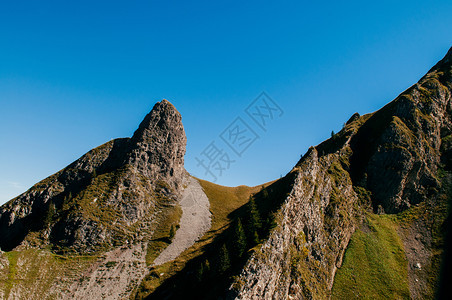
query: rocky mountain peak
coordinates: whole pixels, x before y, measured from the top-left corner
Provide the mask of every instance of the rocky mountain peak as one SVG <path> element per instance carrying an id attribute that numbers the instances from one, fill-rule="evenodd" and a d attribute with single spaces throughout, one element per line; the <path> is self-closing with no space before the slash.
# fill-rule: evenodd
<path id="1" fill-rule="evenodd" d="M 186 138 L 181 115 L 169 101 L 164 100 L 155 104 L 152 110 L 146 116 L 132 137 L 113 140 L 93 149 L 62 170 L 38 183 L 27 191 L 0 208 L 0 248 L 9 250 L 21 245 L 29 245 L 29 235 L 39 233 L 41 242 L 70 248 L 79 251 L 94 251 L 103 245 L 125 238 L 129 226 L 156 220 L 158 201 L 172 208 L 181 190 L 182 182 L 187 174 L 184 168 L 184 161 Z"/>
<path id="2" fill-rule="evenodd" d="M 409 221 L 401 221 L 402 226 L 408 230 L 400 236 L 407 248 L 416 250 L 405 252 L 408 263 L 408 284 L 402 298 L 425 299 L 433 297 L 431 278 L 438 278 L 439 260 L 435 253 L 443 246 L 436 248 L 430 241 L 443 238 L 438 228 L 445 228 L 446 210 L 450 181 L 448 173 L 452 168 L 452 49 L 423 78 L 377 112 L 364 115 L 354 114 L 341 131 L 319 145 L 310 148 L 292 171 L 295 177 L 292 188 L 280 210 L 279 224 L 256 254 L 252 256 L 231 288 L 236 299 L 327 299 L 336 293 L 333 288 L 336 273 L 342 266 L 345 251 L 354 232 L 362 233 L 361 209 L 366 211 L 362 217 L 385 214 L 418 216 Z M 411 245 L 417 245 L 420 236 L 425 243 L 416 249 Z M 425 268 L 425 273 L 418 272 L 419 261 Z M 354 285 L 349 295 L 357 295 Z M 399 270 L 407 270 L 406 265 Z M 351 278 L 349 272 L 344 277 Z M 346 300 L 351 297 L 339 297 Z"/>
<path id="3" fill-rule="evenodd" d="M 163 99 L 162 101 L 156 103 L 150 112 L 146 116 L 140 124 L 138 128 L 133 135 L 132 139 L 136 142 L 144 142 L 150 139 L 154 133 L 158 133 L 169 132 L 174 127 L 182 127 L 181 116 L 174 106 L 167 100 Z"/>
<path id="4" fill-rule="evenodd" d="M 138 171 L 147 177 L 172 183 L 171 187 L 178 191 L 184 172 L 184 158 L 187 140 L 182 122 L 182 118 L 180 113 L 176 109 L 168 100 L 165 99 L 160 102 L 156 103 L 151 111 L 143 120 L 134 134 L 130 141 L 131 150 L 128 152 L 127 163 L 136 167 Z"/>

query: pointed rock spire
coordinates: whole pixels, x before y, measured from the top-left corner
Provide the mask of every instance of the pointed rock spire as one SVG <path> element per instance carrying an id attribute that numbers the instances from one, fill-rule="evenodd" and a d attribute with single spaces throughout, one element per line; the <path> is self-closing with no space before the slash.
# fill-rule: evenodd
<path id="1" fill-rule="evenodd" d="M 141 123 L 131 139 L 131 148 L 126 159 L 126 163 L 133 165 L 145 176 L 157 180 L 162 180 L 170 183 L 171 187 L 177 191 L 185 173 L 184 166 L 184 158 L 187 140 L 182 122 L 182 118 L 180 114 L 176 109 L 169 101 L 164 99 L 160 102 L 156 103 L 150 113 L 144 119 Z"/>

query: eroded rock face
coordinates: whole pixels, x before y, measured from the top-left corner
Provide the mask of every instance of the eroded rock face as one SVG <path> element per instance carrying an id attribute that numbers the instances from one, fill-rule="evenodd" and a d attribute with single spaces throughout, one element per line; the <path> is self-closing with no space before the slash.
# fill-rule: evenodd
<path id="1" fill-rule="evenodd" d="M 353 138 L 351 144 L 353 152 L 351 169 L 354 182 L 367 188 L 373 193 L 374 206 L 381 205 L 386 212 L 395 213 L 402 211 L 417 203 L 424 201 L 439 185 L 436 174 L 441 155 L 440 150 L 442 138 L 449 135 L 452 128 L 451 117 L 451 66 L 450 57 L 452 53 L 450 49 L 448 54 L 417 83 L 379 111 L 372 115 Z"/>
<path id="2" fill-rule="evenodd" d="M 167 182 L 174 190 L 179 191 L 182 179 L 186 172 L 184 168 L 184 157 L 186 149 L 186 135 L 182 123 L 180 114 L 169 101 L 163 100 L 155 105 L 153 109 L 144 119 L 131 139 L 131 149 L 127 155 L 128 157 L 126 163 L 132 165 L 141 173 L 146 177 Z"/>
<path id="3" fill-rule="evenodd" d="M 59 246 L 72 247 L 78 251 L 93 251 L 101 244 L 114 244 L 115 240 L 133 239 L 135 234 L 126 228 L 139 222 L 151 225 L 159 211 L 158 205 L 174 205 L 181 189 L 181 183 L 186 173 L 184 166 L 184 159 L 186 143 L 186 137 L 179 112 L 166 99 L 156 104 L 140 125 L 132 138 L 114 140 L 92 150 L 64 169 L 38 183 L 23 194 L 0 207 L 0 249 L 10 250 L 21 244 L 35 246 L 27 238 L 30 232 L 43 232 L 42 240 Z"/>
<path id="4" fill-rule="evenodd" d="M 342 258 L 351 236 L 355 229 L 354 206 L 357 200 L 349 174 L 344 170 L 340 160 L 341 155 L 346 156 L 346 145 L 339 152 L 320 156 L 315 148 L 311 148 L 292 172 L 296 173 L 292 190 L 282 207 L 278 219 L 278 227 L 271 233 L 270 237 L 248 262 L 239 278 L 233 285 L 233 289 L 238 289 L 236 299 L 300 299 L 304 298 L 323 299 L 327 298 L 333 282 L 335 272 L 342 262 Z"/>

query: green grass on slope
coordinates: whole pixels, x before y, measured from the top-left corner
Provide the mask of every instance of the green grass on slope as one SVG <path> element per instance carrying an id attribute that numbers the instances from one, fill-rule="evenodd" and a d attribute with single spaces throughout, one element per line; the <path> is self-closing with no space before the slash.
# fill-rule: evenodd
<path id="1" fill-rule="evenodd" d="M 353 235 L 345 254 L 343 265 L 337 272 L 332 292 L 332 299 L 409 299 L 409 292 L 407 275 L 407 262 L 403 248 L 403 244 L 396 231 L 396 224 L 387 216 L 382 216 L 369 213 L 362 228 L 357 230 Z"/>
<path id="2" fill-rule="evenodd" d="M 222 228 L 230 223 L 229 214 L 240 207 L 247 203 L 251 195 L 260 191 L 262 186 L 249 187 L 244 185 L 235 187 L 228 187 L 219 185 L 203 180 L 199 179 L 199 182 L 208 198 L 210 203 L 210 210 L 212 214 L 212 223 L 211 230 L 214 231 Z M 267 183 L 263 185 L 266 186 L 271 183 Z"/>

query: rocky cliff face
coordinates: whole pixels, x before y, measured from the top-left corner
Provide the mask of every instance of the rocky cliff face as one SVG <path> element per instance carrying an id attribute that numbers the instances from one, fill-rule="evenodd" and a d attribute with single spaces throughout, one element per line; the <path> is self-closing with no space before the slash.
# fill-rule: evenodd
<path id="1" fill-rule="evenodd" d="M 354 182 L 368 188 L 373 194 L 374 205 L 381 205 L 386 212 L 395 213 L 406 209 L 426 199 L 433 188 L 438 188 L 438 182 L 435 174 L 441 158 L 441 148 L 442 139 L 450 134 L 452 126 L 450 117 L 451 109 L 451 60 L 452 50 L 416 84 L 403 93 L 395 100 L 371 116 L 358 132 L 351 143 L 353 154 L 351 161 Z"/>
<path id="2" fill-rule="evenodd" d="M 179 112 L 168 101 L 164 100 L 156 104 L 140 125 L 132 138 L 114 140 L 92 150 L 64 169 L 40 182 L 23 194 L 0 207 L 0 247 L 5 250 L 10 250 L 20 245 L 24 247 L 44 245 L 49 243 L 55 247 L 61 247 L 79 252 L 92 252 L 109 245 L 114 245 L 137 238 L 136 228 L 140 227 L 144 228 L 156 220 L 162 205 L 175 205 L 175 199 L 180 192 L 183 179 L 186 175 L 184 160 L 186 137 Z"/>
<path id="3" fill-rule="evenodd" d="M 238 299 L 285 299 L 290 298 L 299 299 L 301 295 L 310 298 L 318 299 L 327 298 L 329 289 L 331 289 L 336 268 L 341 264 L 343 254 L 355 226 L 353 206 L 358 200 L 352 186 L 350 177 L 342 167 L 338 154 L 331 154 L 320 157 L 316 149 L 313 147 L 293 172 L 297 173 L 293 184 L 293 188 L 282 208 L 278 217 L 278 226 L 272 233 L 270 237 L 249 261 L 240 277 Z"/>
<path id="4" fill-rule="evenodd" d="M 184 129 L 181 120 L 181 116 L 171 103 L 164 99 L 162 102 L 156 104 L 153 110 L 147 115 L 134 134 L 130 141 L 131 146 L 126 159 L 126 164 L 133 166 L 143 175 L 156 181 L 161 180 L 168 183 L 175 192 L 179 192 L 181 187 L 182 180 L 186 173 L 184 166 L 184 157 L 186 149 L 186 138 Z"/>
<path id="5" fill-rule="evenodd" d="M 363 208 L 370 207 L 376 212 L 398 213 L 429 199 L 435 199 L 441 184 L 437 174 L 438 167 L 450 168 L 450 139 L 452 131 L 451 115 L 452 109 L 451 97 L 452 87 L 452 50 L 417 83 L 376 113 L 363 116 L 355 114 L 347 123 L 341 132 L 316 147 L 311 148 L 292 171 L 295 175 L 292 190 L 280 209 L 277 228 L 271 233 L 270 237 L 250 259 L 231 289 L 236 291 L 236 299 L 324 299 L 329 297 L 337 268 L 341 266 L 344 252 L 357 225 Z M 428 275 L 424 275 L 410 281 L 411 286 L 416 281 L 429 282 Z M 408 256 L 410 266 L 418 259 Z M 411 228 L 417 233 L 429 231 Z"/>

